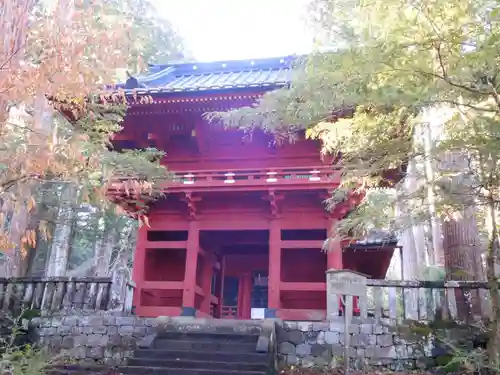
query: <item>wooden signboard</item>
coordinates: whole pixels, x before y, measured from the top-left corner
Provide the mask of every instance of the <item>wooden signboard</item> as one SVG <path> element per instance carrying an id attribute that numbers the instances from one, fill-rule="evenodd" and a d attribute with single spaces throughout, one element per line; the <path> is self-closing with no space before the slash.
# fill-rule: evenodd
<path id="1" fill-rule="evenodd" d="M 366 296 L 367 292 L 366 281 L 366 276 L 360 273 L 352 271 L 346 270 L 331 270 L 327 272 L 327 280 L 329 292 L 342 295 L 346 295 L 355 296 L 359 297 Z"/>
<path id="2" fill-rule="evenodd" d="M 362 315 L 366 315 L 366 310 L 367 288 L 366 283 L 367 277 L 360 273 L 347 270 L 329 270 L 327 273 L 327 314 L 328 318 L 338 317 L 339 311 L 339 300 L 341 299 L 344 306 L 343 312 L 344 320 L 344 358 L 345 374 L 348 375 L 349 363 L 349 345 L 350 341 L 349 328 L 352 319 L 353 305 L 353 297 L 358 297 L 360 302 Z"/>

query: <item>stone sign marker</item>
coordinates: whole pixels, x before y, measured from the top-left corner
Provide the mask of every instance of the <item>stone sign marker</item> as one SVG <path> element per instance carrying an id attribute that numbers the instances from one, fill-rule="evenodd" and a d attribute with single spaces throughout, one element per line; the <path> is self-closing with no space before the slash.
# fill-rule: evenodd
<path id="1" fill-rule="evenodd" d="M 342 300 L 344 307 L 344 358 L 345 374 L 347 375 L 349 366 L 349 327 L 352 319 L 353 307 L 353 297 L 358 297 L 358 304 L 360 308 L 360 312 L 362 316 L 366 316 L 366 303 L 367 295 L 366 276 L 357 272 L 346 270 L 332 270 L 327 270 L 327 317 L 330 321 L 335 317 L 339 317 L 339 300 Z"/>

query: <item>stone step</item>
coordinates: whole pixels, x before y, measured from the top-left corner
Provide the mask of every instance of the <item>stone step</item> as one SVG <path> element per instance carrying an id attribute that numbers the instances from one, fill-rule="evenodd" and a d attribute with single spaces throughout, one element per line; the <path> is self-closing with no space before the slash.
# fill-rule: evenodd
<path id="1" fill-rule="evenodd" d="M 177 340 L 159 339 L 155 339 L 153 343 L 153 349 L 174 350 L 194 350 L 198 351 L 221 352 L 244 353 L 251 353 L 256 351 L 256 343 L 244 343 L 204 341 L 191 341 Z"/>
<path id="2" fill-rule="evenodd" d="M 122 374 L 139 375 L 264 375 L 266 371 L 231 371 L 215 369 L 198 369 L 176 368 L 153 367 L 131 366 L 122 366 L 118 368 Z"/>
<path id="3" fill-rule="evenodd" d="M 46 373 L 48 375 L 90 375 L 88 374 L 97 375 L 119 375 L 119 371 L 115 368 L 106 365 L 92 364 L 63 364 L 51 366 Z"/>
<path id="4" fill-rule="evenodd" d="M 172 350 L 150 349 L 139 349 L 134 352 L 134 358 L 143 358 L 176 359 L 184 360 L 193 358 L 202 361 L 207 361 L 211 360 L 215 361 L 230 362 L 261 363 L 267 363 L 268 359 L 268 355 L 264 353 L 237 353 L 229 351 L 230 352 L 213 352 L 189 350 L 190 351 L 182 350 Z"/>
<path id="5" fill-rule="evenodd" d="M 156 339 L 178 340 L 187 341 L 200 341 L 223 342 L 253 343 L 256 343 L 258 339 L 258 334 L 248 334 L 226 333 L 217 333 L 195 332 L 167 331 L 157 333 Z"/>
<path id="6" fill-rule="evenodd" d="M 158 318 L 156 324 L 156 330 L 158 333 L 165 332 L 179 332 L 194 333 L 192 332 L 207 333 L 234 334 L 242 335 L 241 334 L 259 335 L 262 330 L 262 322 L 253 320 L 235 320 L 213 319 L 196 319 L 184 317 L 175 317 L 173 318 Z"/>
<path id="7" fill-rule="evenodd" d="M 127 364 L 130 366 L 175 368 L 192 369 L 204 369 L 240 371 L 264 371 L 268 368 L 265 363 L 228 362 L 211 360 L 209 361 L 186 359 L 188 360 L 174 359 L 141 358 L 129 358 Z"/>
<path id="8" fill-rule="evenodd" d="M 159 329 L 159 331 L 170 331 L 193 332 L 207 333 L 236 334 L 259 334 L 262 330 L 262 324 L 243 324 L 221 325 L 221 323 L 217 324 L 206 324 L 192 323 L 194 324 L 189 324 L 167 325 Z"/>
<path id="9" fill-rule="evenodd" d="M 54 370 L 56 369 L 48 371 L 44 374 L 49 375 L 106 375 L 111 374 L 106 371 L 100 372 L 95 372 L 88 370 L 78 370 L 60 369 Z M 119 375 L 119 372 L 116 374 Z"/>

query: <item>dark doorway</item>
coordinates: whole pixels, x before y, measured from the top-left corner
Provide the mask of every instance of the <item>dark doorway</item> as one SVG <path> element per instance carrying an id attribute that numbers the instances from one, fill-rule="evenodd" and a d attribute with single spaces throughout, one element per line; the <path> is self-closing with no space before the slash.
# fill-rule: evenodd
<path id="1" fill-rule="evenodd" d="M 251 304 L 252 309 L 258 308 L 259 309 L 264 309 L 268 307 L 268 271 L 256 271 L 253 275 L 252 295 Z"/>
<path id="2" fill-rule="evenodd" d="M 239 281 L 239 277 L 226 276 L 224 279 L 223 302 L 222 307 L 221 318 L 229 318 L 236 319 L 238 316 L 238 299 Z"/>

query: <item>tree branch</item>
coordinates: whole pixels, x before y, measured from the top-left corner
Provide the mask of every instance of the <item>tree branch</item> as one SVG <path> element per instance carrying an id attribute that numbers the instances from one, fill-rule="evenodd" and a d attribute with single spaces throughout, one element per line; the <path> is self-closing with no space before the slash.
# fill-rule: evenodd
<path id="1" fill-rule="evenodd" d="M 478 107 L 472 104 L 466 103 L 462 103 L 457 101 L 449 100 L 437 100 L 435 101 L 431 101 L 423 102 L 424 105 L 434 104 L 443 103 L 447 104 L 451 104 L 458 107 L 463 106 L 477 111 L 484 112 L 495 113 L 499 110 L 495 110 L 486 108 Z"/>
<path id="2" fill-rule="evenodd" d="M 25 44 L 24 42 L 16 48 L 7 58 L 0 66 L 0 70 L 4 70 L 2 69 L 9 64 L 12 60 L 21 50 L 24 46 Z"/>
<path id="3" fill-rule="evenodd" d="M 441 51 L 441 43 L 437 43 L 434 45 L 435 51 L 436 49 L 439 64 L 442 74 L 443 78 L 447 81 L 449 80 L 446 69 L 444 65 L 443 59 Z"/>

